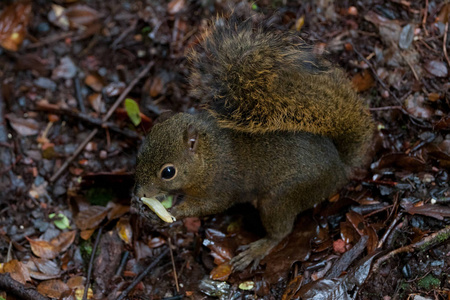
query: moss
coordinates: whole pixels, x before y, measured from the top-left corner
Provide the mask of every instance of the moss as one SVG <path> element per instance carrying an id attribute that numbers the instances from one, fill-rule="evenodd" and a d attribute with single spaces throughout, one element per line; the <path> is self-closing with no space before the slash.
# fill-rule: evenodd
<path id="1" fill-rule="evenodd" d="M 427 275 L 427 276 L 419 280 L 417 284 L 419 288 L 426 290 L 426 291 L 430 291 L 430 290 L 439 288 L 439 287 L 441 283 L 440 279 L 437 278 L 430 274 Z"/>

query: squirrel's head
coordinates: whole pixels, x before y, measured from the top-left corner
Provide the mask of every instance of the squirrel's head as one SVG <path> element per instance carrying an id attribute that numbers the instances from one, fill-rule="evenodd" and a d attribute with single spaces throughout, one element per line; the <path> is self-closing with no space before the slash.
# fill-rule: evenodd
<path id="1" fill-rule="evenodd" d="M 182 192 L 194 184 L 197 184 L 196 180 L 202 176 L 205 167 L 201 150 L 205 147 L 205 134 L 203 134 L 202 125 L 195 121 L 192 115 L 181 113 L 173 116 L 159 124 L 156 124 L 146 138 L 137 156 L 137 164 L 135 176 L 135 186 L 134 193 L 138 198 L 145 197 L 153 197 L 159 195 L 167 195 Z"/>

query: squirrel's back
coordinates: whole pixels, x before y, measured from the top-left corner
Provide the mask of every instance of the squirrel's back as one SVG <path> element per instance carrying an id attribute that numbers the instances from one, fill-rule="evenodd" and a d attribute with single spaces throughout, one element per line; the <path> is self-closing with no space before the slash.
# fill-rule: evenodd
<path id="1" fill-rule="evenodd" d="M 295 33 L 277 31 L 263 22 L 255 24 L 251 19 L 241 20 L 233 15 L 228 21 L 217 19 L 204 35 L 199 49 L 192 50 L 188 56 L 192 63 L 190 82 L 193 90 L 192 94 L 204 102 L 207 108 L 217 119 L 220 126 L 254 134 L 278 131 L 304 131 L 330 137 L 335 144 L 344 163 L 350 166 L 357 166 L 361 161 L 367 149 L 372 133 L 373 123 L 371 117 L 347 79 L 345 73 L 317 54 Z"/>

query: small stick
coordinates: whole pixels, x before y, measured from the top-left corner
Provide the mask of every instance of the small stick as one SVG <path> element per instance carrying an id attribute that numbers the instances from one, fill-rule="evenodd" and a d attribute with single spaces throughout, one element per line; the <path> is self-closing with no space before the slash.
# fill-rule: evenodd
<path id="1" fill-rule="evenodd" d="M 450 225 L 430 235 L 415 243 L 405 246 L 396 249 L 383 256 L 377 260 L 373 266 L 373 270 L 372 274 L 375 274 L 378 270 L 382 263 L 393 257 L 398 254 L 407 252 L 420 251 L 424 251 L 429 249 L 434 246 L 447 240 L 450 238 Z"/>
<path id="2" fill-rule="evenodd" d="M 95 254 L 99 243 L 102 232 L 103 227 L 100 227 L 98 230 L 97 236 L 92 251 L 89 264 L 88 272 L 83 295 L 82 300 L 86 300 L 91 278 L 92 270 L 93 267 Z"/>
<path id="3" fill-rule="evenodd" d="M 173 271 L 174 277 L 175 282 L 176 286 L 177 293 L 181 292 L 180 291 L 178 282 L 178 278 L 176 270 L 174 258 L 173 254 L 171 238 L 169 236 L 168 241 L 169 247 L 171 259 Z"/>
<path id="4" fill-rule="evenodd" d="M 77 74 L 73 79 L 74 85 L 76 98 L 79 106 L 80 110 L 83 114 L 86 113 L 86 109 L 84 105 L 83 99 L 81 91 L 81 87 L 80 80 L 78 77 L 78 72 Z"/>
<path id="5" fill-rule="evenodd" d="M 120 277 L 122 273 L 128 259 L 129 253 L 129 251 L 125 251 L 120 263 L 120 264 L 116 272 L 115 276 Z"/>
<path id="6" fill-rule="evenodd" d="M 134 287 L 156 266 L 162 259 L 162 258 L 166 256 L 169 251 L 170 250 L 166 248 L 160 255 L 156 257 L 154 261 L 140 274 L 136 277 L 130 285 L 123 291 L 122 292 L 116 300 L 123 300 Z"/>
<path id="7" fill-rule="evenodd" d="M 102 118 L 102 122 L 106 122 L 117 108 L 122 102 L 126 97 L 131 90 L 146 74 L 154 64 L 153 61 L 149 63 L 127 87 L 121 94 L 105 116 Z M 96 127 L 89 135 L 80 145 L 72 156 L 64 162 L 64 163 L 52 177 L 51 176 L 50 182 L 54 182 L 65 170 L 70 164 L 81 152 L 93 137 L 97 134 L 98 130 Z"/>
<path id="8" fill-rule="evenodd" d="M 395 219 L 392 222 L 389 226 L 385 233 L 381 239 L 378 243 L 377 245 L 377 249 L 381 249 L 387 238 L 389 236 L 393 229 L 403 216 L 402 212 L 401 214 L 400 212 Z"/>
<path id="9" fill-rule="evenodd" d="M 447 42 L 447 38 L 449 26 L 449 21 L 447 21 L 445 26 L 445 30 L 443 40 L 443 49 L 444 55 L 448 65 L 449 65 L 450 68 L 450 61 L 448 56 L 446 44 Z"/>

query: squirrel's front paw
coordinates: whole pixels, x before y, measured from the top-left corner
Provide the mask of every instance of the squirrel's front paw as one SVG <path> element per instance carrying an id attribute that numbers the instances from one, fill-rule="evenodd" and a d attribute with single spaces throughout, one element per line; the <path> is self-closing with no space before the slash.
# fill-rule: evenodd
<path id="1" fill-rule="evenodd" d="M 262 259 L 269 253 L 271 249 L 277 245 L 280 241 L 266 238 L 264 238 L 245 246 L 246 249 L 233 258 L 230 262 L 232 266 L 233 271 L 242 271 L 251 264 L 251 269 L 252 271 L 256 269 Z"/>

